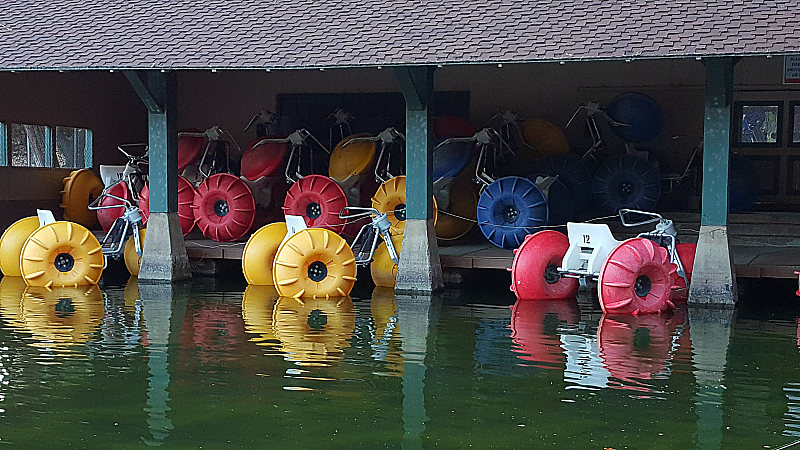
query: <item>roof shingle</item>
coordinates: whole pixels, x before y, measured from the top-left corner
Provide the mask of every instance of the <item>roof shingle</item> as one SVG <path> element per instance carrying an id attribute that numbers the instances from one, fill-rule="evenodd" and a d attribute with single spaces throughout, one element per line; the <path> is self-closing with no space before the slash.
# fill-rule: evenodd
<path id="1" fill-rule="evenodd" d="M 327 0 L 209 0 L 202 2 L 183 0 L 6 0 L 0 22 L 0 69 L 120 69 L 353 67 L 364 65 L 453 64 L 465 62 L 520 62 L 554 60 L 641 58 L 800 53 L 800 0 L 730 1 L 642 0 L 481 0 Z"/>

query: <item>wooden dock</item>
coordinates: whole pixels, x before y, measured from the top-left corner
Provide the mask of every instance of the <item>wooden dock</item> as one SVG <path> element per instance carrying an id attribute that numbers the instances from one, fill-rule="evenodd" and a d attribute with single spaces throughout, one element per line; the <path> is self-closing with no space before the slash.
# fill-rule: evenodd
<path id="1" fill-rule="evenodd" d="M 800 271 L 800 213 L 754 213 L 750 214 L 732 214 L 729 223 L 730 242 L 737 278 L 797 278 L 795 271 Z M 504 270 L 512 266 L 513 251 L 498 248 L 482 238 L 479 233 L 470 233 L 467 238 L 458 242 L 444 242 L 439 248 L 440 261 L 444 268 L 461 269 L 491 269 Z M 221 243 L 205 238 L 195 230 L 186 237 L 187 256 L 194 262 L 206 260 L 241 260 L 246 242 Z M 665 213 L 664 216 L 673 220 L 682 242 L 696 242 L 699 227 L 699 213 Z M 612 223 L 611 227 L 617 239 L 625 239 L 652 228 L 652 226 L 626 229 Z"/>

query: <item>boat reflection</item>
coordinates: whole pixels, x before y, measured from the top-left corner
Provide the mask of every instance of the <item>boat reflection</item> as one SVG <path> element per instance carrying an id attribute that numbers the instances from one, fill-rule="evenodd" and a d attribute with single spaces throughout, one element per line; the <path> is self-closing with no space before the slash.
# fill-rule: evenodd
<path id="1" fill-rule="evenodd" d="M 280 351 L 280 341 L 276 338 L 274 333 L 272 319 L 274 307 L 279 296 L 274 286 L 266 285 L 248 285 L 243 294 L 242 307 L 242 314 L 244 321 L 245 333 L 252 335 L 249 340 L 261 346 L 266 346 L 275 351 Z"/>
<path id="2" fill-rule="evenodd" d="M 573 325 L 578 323 L 580 316 L 580 311 L 575 299 L 564 299 L 560 300 L 542 301 L 519 300 L 512 306 L 511 331 L 512 329 L 513 350 L 520 359 L 531 362 L 533 366 L 548 369 L 564 369 L 566 358 L 562 349 L 561 334 L 560 326 L 567 324 Z"/>
<path id="3" fill-rule="evenodd" d="M 612 377 L 609 381 L 609 387 L 642 391 L 649 391 L 655 388 L 646 380 L 664 379 L 669 376 L 668 361 L 672 359 L 673 343 L 680 317 L 671 313 L 634 316 L 622 315 L 603 315 L 598 326 L 598 343 L 601 360 Z"/>
<path id="4" fill-rule="evenodd" d="M 401 351 L 402 343 L 398 327 L 397 302 L 393 288 L 376 287 L 373 291 L 370 303 L 370 311 L 373 323 L 371 339 L 372 359 L 385 362 L 387 370 L 393 375 L 402 376 L 405 362 Z"/>
<path id="5" fill-rule="evenodd" d="M 344 349 L 349 347 L 355 324 L 355 312 L 353 302 L 349 297 L 329 298 L 293 298 L 281 297 L 276 302 L 273 314 L 273 327 L 275 336 L 279 339 L 286 359 L 302 366 L 328 366 L 342 357 Z"/>
<path id="6" fill-rule="evenodd" d="M 242 306 L 242 316 L 244 320 L 244 332 L 250 335 L 249 341 L 267 347 L 267 353 L 279 354 L 287 360 L 301 366 L 328 366 L 342 357 L 344 349 L 349 347 L 355 326 L 355 310 L 353 302 L 349 297 L 330 298 L 307 298 L 297 299 L 278 296 L 276 289 L 272 286 L 260 286 L 252 285 L 247 287 L 243 295 Z"/>
<path id="7" fill-rule="evenodd" d="M 27 341 L 29 345 L 52 352 L 56 356 L 82 356 L 75 346 L 85 344 L 100 327 L 105 313 L 103 295 L 97 286 L 69 287 L 58 288 L 28 287 L 21 277 L 3 277 L 0 281 L 0 315 L 10 328 L 31 336 Z"/>

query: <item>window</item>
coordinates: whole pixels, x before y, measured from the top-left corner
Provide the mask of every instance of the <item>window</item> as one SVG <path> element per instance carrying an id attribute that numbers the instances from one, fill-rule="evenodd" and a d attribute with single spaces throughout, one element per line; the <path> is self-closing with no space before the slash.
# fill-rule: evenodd
<path id="1" fill-rule="evenodd" d="M 8 124 L 0 123 L 0 166 L 28 167 L 84 168 L 92 166 L 92 132 L 88 129 L 62 126 L 53 126 L 14 123 Z"/>
<path id="2" fill-rule="evenodd" d="M 800 146 L 800 102 L 790 102 L 789 106 L 790 110 L 790 119 L 789 126 L 790 124 L 789 135 L 789 144 L 795 146 Z"/>
<path id="3" fill-rule="evenodd" d="M 734 109 L 734 146 L 781 146 L 781 126 L 783 103 L 749 102 L 737 102 Z"/>

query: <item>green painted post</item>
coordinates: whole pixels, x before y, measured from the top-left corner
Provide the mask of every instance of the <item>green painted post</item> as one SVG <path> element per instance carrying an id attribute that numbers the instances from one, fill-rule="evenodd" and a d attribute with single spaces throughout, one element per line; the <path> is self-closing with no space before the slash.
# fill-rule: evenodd
<path id="1" fill-rule="evenodd" d="M 162 108 L 148 108 L 149 148 L 149 179 L 150 193 L 149 206 L 151 212 L 177 212 L 178 205 L 177 192 L 178 171 L 177 156 L 177 127 L 175 118 L 176 104 L 176 84 L 174 74 L 157 71 L 147 71 L 147 88 L 155 101 Z"/>
<path id="2" fill-rule="evenodd" d="M 412 67 L 400 67 L 395 70 L 396 76 L 400 84 L 406 103 L 406 214 L 408 219 L 417 219 L 426 220 L 433 217 L 432 200 L 433 194 L 432 181 L 432 153 L 429 149 L 430 138 L 429 127 L 432 121 L 430 103 L 433 92 L 433 75 L 435 68 L 428 66 L 416 66 Z"/>
<path id="3" fill-rule="evenodd" d="M 705 59 L 706 73 L 706 93 L 704 126 L 702 204 L 701 225 L 722 226 L 727 225 L 728 203 L 728 181 L 731 114 L 734 63 L 733 58 L 727 57 Z"/>
<path id="4" fill-rule="evenodd" d="M 0 122 L 0 166 L 6 166 L 9 164 L 8 151 L 9 147 L 8 142 L 8 138 L 7 127 L 5 123 Z"/>

